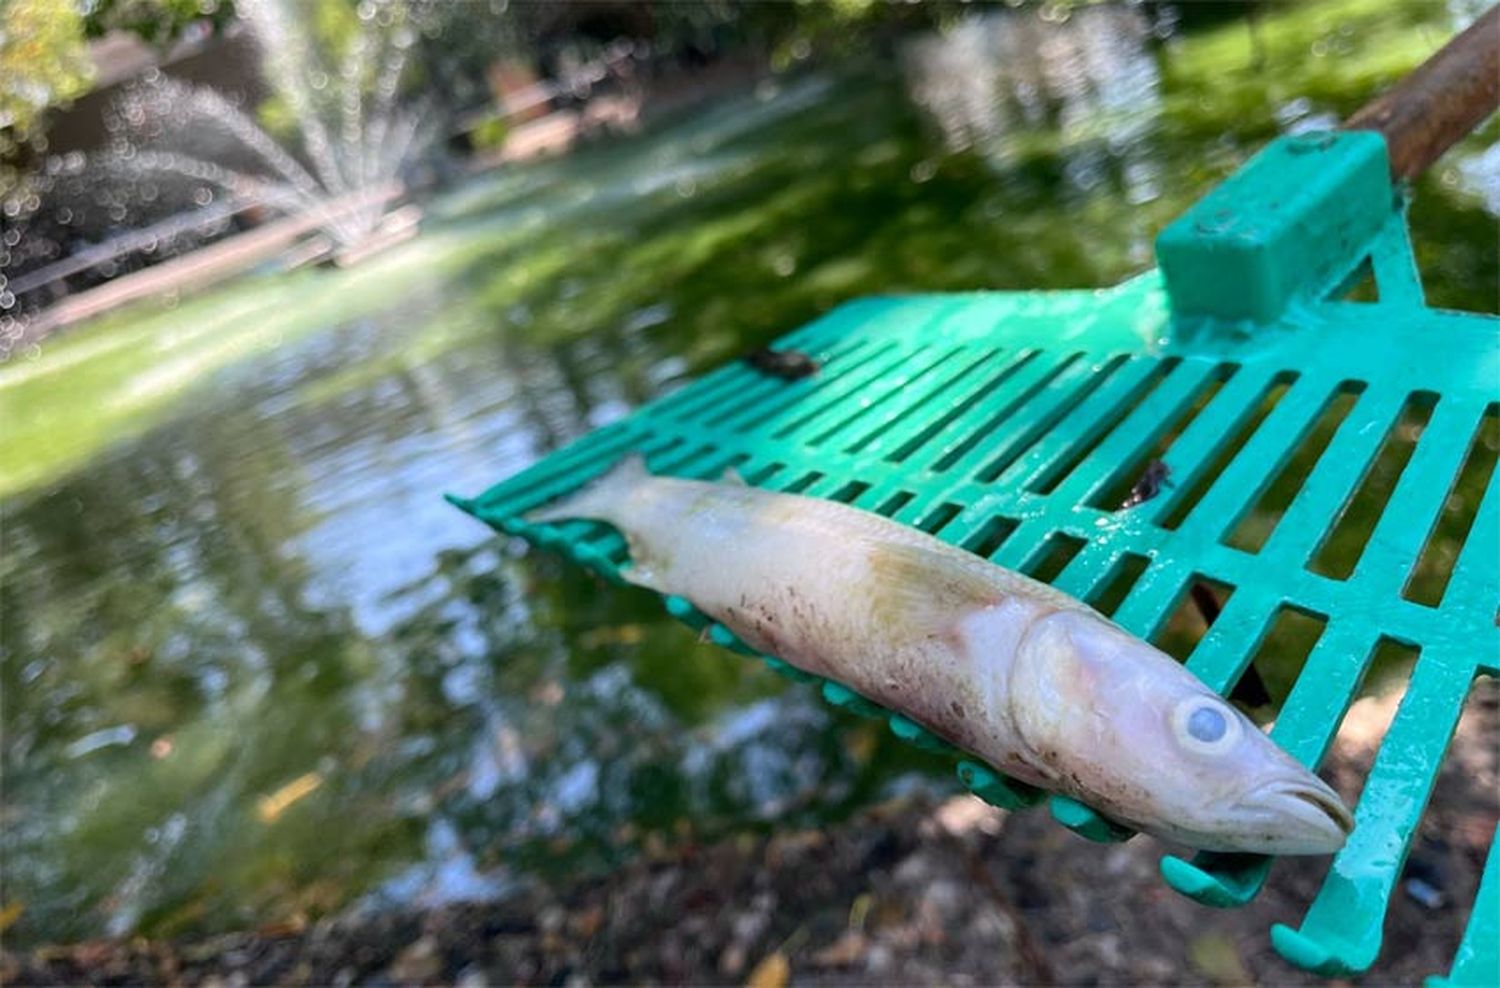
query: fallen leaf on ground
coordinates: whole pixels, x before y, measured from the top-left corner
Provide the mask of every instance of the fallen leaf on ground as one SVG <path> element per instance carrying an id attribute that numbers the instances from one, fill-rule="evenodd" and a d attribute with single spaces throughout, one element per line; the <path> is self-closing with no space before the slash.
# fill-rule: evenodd
<path id="1" fill-rule="evenodd" d="M 262 797 L 257 803 L 257 815 L 263 823 L 273 822 L 291 806 L 320 787 L 322 780 L 320 773 L 310 772 L 296 778 L 269 795 Z"/>
<path id="2" fill-rule="evenodd" d="M 1210 933 L 1195 938 L 1189 943 L 1188 958 L 1192 967 L 1216 983 L 1222 985 L 1246 985 L 1255 981 L 1244 966 L 1235 942 L 1227 935 L 1220 933 Z"/>
<path id="3" fill-rule="evenodd" d="M 790 977 L 790 965 L 783 953 L 777 951 L 767 956 L 753 969 L 746 982 L 746 988 L 784 988 Z"/>
<path id="4" fill-rule="evenodd" d="M 864 935 L 854 930 L 848 930 L 841 935 L 838 940 L 813 954 L 811 959 L 813 964 L 820 967 L 846 967 L 855 965 L 862 959 L 868 948 L 868 941 Z"/>

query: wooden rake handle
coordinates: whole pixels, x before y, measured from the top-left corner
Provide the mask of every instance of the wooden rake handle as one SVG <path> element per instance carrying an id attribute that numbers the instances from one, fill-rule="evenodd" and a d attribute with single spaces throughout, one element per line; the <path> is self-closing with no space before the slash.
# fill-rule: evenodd
<path id="1" fill-rule="evenodd" d="M 1472 131 L 1500 105 L 1500 4 L 1493 6 L 1397 85 L 1359 110 L 1343 124 L 1344 129 L 1375 130 L 1387 140 L 1393 178 L 1408 181 L 1423 173 L 1445 150 Z"/>

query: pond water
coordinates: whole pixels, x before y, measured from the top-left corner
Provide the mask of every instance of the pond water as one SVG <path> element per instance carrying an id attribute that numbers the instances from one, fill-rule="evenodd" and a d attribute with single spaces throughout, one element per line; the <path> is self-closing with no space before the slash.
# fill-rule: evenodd
<path id="1" fill-rule="evenodd" d="M 428 903 L 501 894 L 516 882 L 601 868 L 664 843 L 832 819 L 906 786 L 950 786 L 949 769 L 737 656 L 700 644 L 647 593 L 610 587 L 488 532 L 441 500 L 442 492 L 475 493 L 578 435 L 853 296 L 878 292 L 1108 285 L 1149 265 L 1154 232 L 1277 131 L 1331 124 L 1443 41 L 1466 8 L 1349 1 L 1177 31 L 1122 7 L 1049 22 L 1033 14 L 997 13 L 858 61 L 821 65 L 568 159 L 482 176 L 429 202 L 423 236 L 349 271 L 263 272 L 190 299 L 109 316 L 0 369 L 0 487 L 5 523 L 0 579 L 0 680 L 4 703 L 3 903 L 21 942 L 140 932 L 163 935 L 262 925 L 385 900 Z M 1413 233 L 1436 305 L 1495 311 L 1497 172 L 1490 126 L 1419 184 Z"/>

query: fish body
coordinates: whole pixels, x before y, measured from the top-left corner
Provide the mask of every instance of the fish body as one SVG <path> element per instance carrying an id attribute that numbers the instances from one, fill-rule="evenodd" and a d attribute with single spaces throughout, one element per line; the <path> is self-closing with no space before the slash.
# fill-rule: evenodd
<path id="1" fill-rule="evenodd" d="M 1202 849 L 1286 854 L 1330 853 L 1340 847 L 1353 822 L 1337 794 L 1174 660 L 1070 596 L 899 523 L 837 502 L 771 492 L 743 485 L 652 476 L 635 456 L 576 494 L 528 516 L 537 522 L 586 517 L 606 521 L 625 534 L 633 561 L 623 574 L 633 583 L 685 598 L 752 646 L 811 673 L 838 681 L 887 708 L 900 712 L 1011 777 L 1076 798 L 1114 819 L 1157 836 Z"/>

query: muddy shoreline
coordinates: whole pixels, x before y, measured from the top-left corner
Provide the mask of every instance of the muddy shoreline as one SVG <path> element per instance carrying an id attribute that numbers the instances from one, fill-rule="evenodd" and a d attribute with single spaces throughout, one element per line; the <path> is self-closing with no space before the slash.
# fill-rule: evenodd
<path id="1" fill-rule="evenodd" d="M 1269 946 L 1272 922 L 1297 922 L 1320 885 L 1327 860 L 1281 861 L 1256 902 L 1241 910 L 1209 910 L 1171 892 L 1156 874 L 1162 846 L 1143 838 L 1112 845 L 1090 844 L 1053 823 L 1045 810 L 1010 815 L 963 795 L 943 801 L 915 798 L 878 806 L 841 825 L 659 849 L 606 876 L 522 891 L 502 902 L 322 920 L 301 929 L 271 929 L 178 942 L 98 941 L 0 955 L 0 979 L 7 984 L 179 985 L 652 984 L 852 985 L 869 984 L 1323 984 L 1282 961 Z M 1446 971 L 1460 939 L 1495 825 L 1500 693 L 1490 681 L 1473 694 L 1387 918 L 1384 951 L 1364 985 L 1409 984 Z M 1369 763 L 1373 738 L 1360 734 L 1358 706 L 1326 773 L 1343 792 L 1357 791 Z M 1367 712 L 1376 725 L 1395 708 L 1392 700 Z"/>

